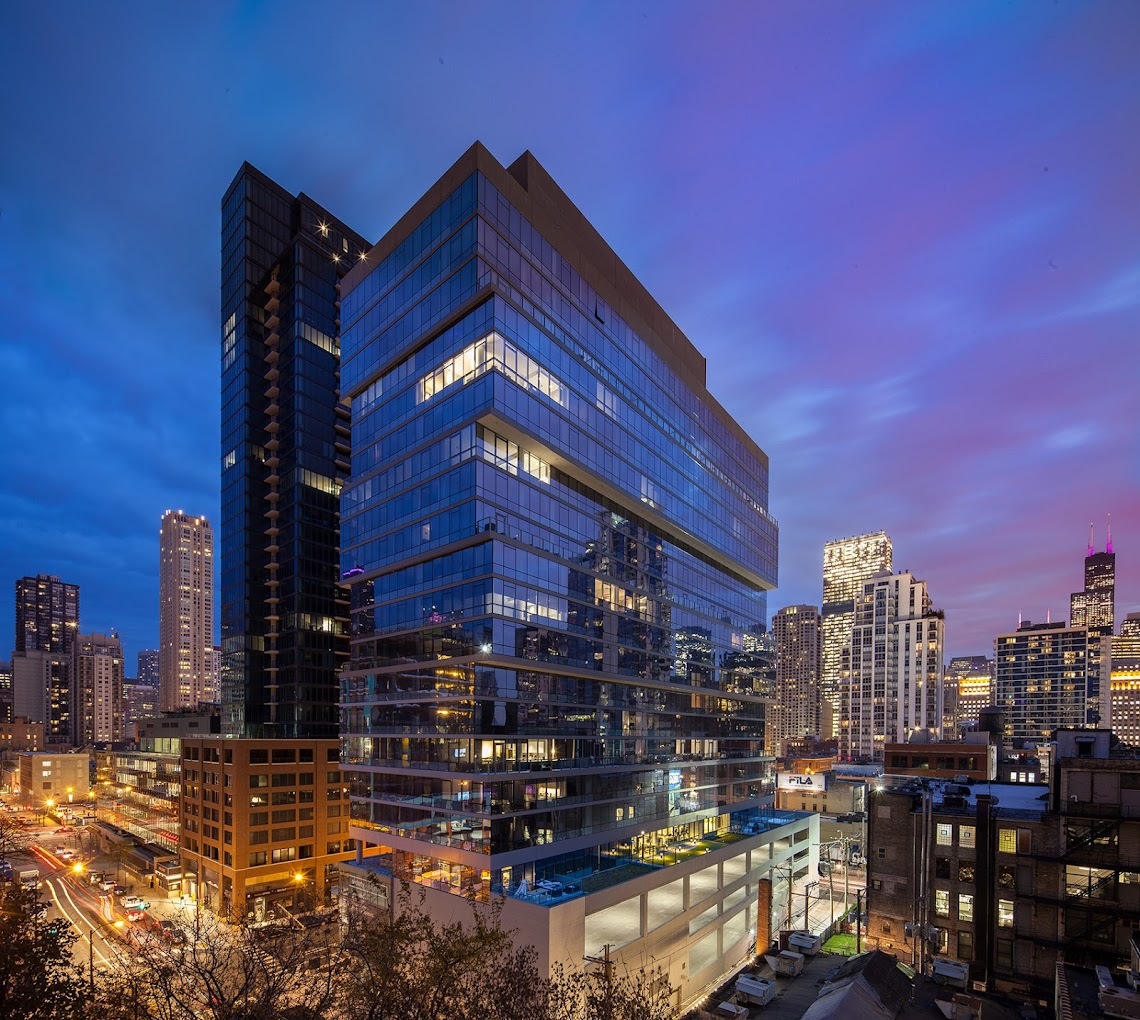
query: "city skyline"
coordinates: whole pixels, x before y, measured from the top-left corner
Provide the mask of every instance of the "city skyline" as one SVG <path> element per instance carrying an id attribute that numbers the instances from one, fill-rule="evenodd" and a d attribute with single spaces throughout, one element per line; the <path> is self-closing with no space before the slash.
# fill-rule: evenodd
<path id="1" fill-rule="evenodd" d="M 1079 587 L 1087 523 L 1094 520 L 1100 549 L 1109 512 L 1120 557 L 1116 620 L 1140 608 L 1136 523 L 1140 518 L 1137 435 L 1127 384 L 1140 370 L 1129 328 L 1135 319 L 1137 210 L 1129 191 L 1140 170 L 1140 141 L 1126 127 L 1135 119 L 1138 72 L 1129 55 L 1140 11 L 1125 5 L 996 8 L 974 3 L 930 14 L 896 6 L 879 12 L 725 9 L 713 20 L 675 4 L 564 23 L 545 10 L 519 20 L 399 11 L 344 40 L 306 23 L 310 46 L 336 53 L 340 72 L 302 65 L 278 93 L 279 73 L 243 44 L 254 31 L 298 31 L 302 7 L 282 5 L 269 25 L 252 9 L 208 13 L 174 32 L 160 12 L 70 10 L 71 37 L 48 12 L 13 11 L 1 44 L 11 80 L 34 76 L 44 87 L 7 117 L 19 145 L 0 172 L 0 304 L 10 333 L 0 354 L 9 377 L 22 380 L 4 410 L 8 488 L 0 498 L 1 615 L 11 616 L 11 580 L 52 573 L 83 588 L 83 632 L 121 633 L 128 661 L 159 638 L 153 518 L 172 504 L 220 521 L 218 446 L 217 197 L 244 159 L 374 237 L 477 136 L 502 160 L 530 148 L 707 358 L 709 390 L 771 456 L 773 515 L 781 522 L 780 585 L 769 599 L 767 623 L 784 604 L 818 604 L 824 541 L 882 529 L 894 539 L 896 565 L 928 580 L 947 616 L 947 655 L 992 654 L 993 637 L 1026 620 L 1062 619 Z M 518 74 L 490 90 L 476 111 L 454 100 L 492 23 L 520 56 Z M 47 417 L 35 410 L 45 388 L 62 411 Z M 399 91 L 417 98 L 387 109 L 374 98 Z M 367 85 L 349 86 L 357 67 L 372 67 Z M 534 41 L 554 38 L 565 48 L 553 53 Z"/>

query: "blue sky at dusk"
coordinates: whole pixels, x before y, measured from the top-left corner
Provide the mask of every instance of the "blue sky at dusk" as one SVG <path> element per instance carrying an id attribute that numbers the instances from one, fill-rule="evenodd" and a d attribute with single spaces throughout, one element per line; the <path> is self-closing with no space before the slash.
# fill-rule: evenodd
<path id="1" fill-rule="evenodd" d="M 819 603 L 823 541 L 884 527 L 895 541 L 896 565 L 926 578 L 947 619 L 949 653 L 984 653 L 1019 617 L 1062 619 L 1080 579 L 1089 521 L 1102 547 L 1109 512 L 1118 559 L 1117 616 L 1140 609 L 1140 2 L 1029 2 L 422 4 L 36 4 L 14 0 L 0 14 L 3 156 L 0 160 L 0 450 L 0 658 L 10 649 L 14 579 L 44 571 L 81 584 L 83 630 L 120 630 L 130 656 L 157 641 L 158 519 L 170 507 L 219 518 L 219 206 L 222 193 L 245 158 L 292 191 L 304 191 L 367 237 L 378 238 L 477 137 L 505 164 L 529 147 L 708 359 L 708 387 L 771 456 L 771 510 L 781 523 L 779 588 L 768 604 Z"/>

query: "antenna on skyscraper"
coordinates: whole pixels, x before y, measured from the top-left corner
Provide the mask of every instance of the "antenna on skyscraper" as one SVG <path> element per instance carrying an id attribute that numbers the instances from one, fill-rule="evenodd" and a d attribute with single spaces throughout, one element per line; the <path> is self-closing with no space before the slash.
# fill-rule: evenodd
<path id="1" fill-rule="evenodd" d="M 1111 554 L 1113 553 L 1111 533 L 1111 514 L 1108 514 L 1107 536 L 1106 553 Z"/>
<path id="2" fill-rule="evenodd" d="M 1093 525 L 1090 521 L 1090 529 L 1087 555 L 1091 557 L 1094 555 Z"/>
<path id="3" fill-rule="evenodd" d="M 1047 623 L 1051 623 L 1051 609 L 1047 609 Z"/>

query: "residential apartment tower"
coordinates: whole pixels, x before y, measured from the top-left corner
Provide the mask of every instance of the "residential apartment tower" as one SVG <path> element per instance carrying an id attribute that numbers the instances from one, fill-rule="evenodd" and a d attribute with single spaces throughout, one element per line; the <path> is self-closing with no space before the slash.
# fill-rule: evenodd
<path id="1" fill-rule="evenodd" d="M 196 707 L 200 703 L 216 700 L 216 680 L 213 675 L 214 577 L 213 559 L 214 549 L 212 528 L 206 518 L 168 509 L 162 518 L 160 536 L 159 603 L 159 690 L 161 711 L 177 711 Z"/>
<path id="2" fill-rule="evenodd" d="M 827 737 L 838 735 L 842 708 L 842 652 L 850 640 L 854 619 L 855 602 L 862 592 L 863 583 L 878 574 L 892 572 L 892 543 L 886 532 L 879 532 L 827 542 L 824 547 L 823 566 L 823 594 L 821 610 L 821 697 L 825 722 L 830 721 L 830 731 L 820 735 Z"/>
<path id="3" fill-rule="evenodd" d="M 222 285 L 221 292 L 222 422 L 221 618 L 223 733 L 253 737 L 336 737 L 338 730 L 338 670 L 348 657 L 348 604 L 339 583 L 340 492 L 349 468 L 348 408 L 341 402 L 338 281 L 370 245 L 304 194 L 293 195 L 246 163 L 229 186 L 222 202 Z"/>

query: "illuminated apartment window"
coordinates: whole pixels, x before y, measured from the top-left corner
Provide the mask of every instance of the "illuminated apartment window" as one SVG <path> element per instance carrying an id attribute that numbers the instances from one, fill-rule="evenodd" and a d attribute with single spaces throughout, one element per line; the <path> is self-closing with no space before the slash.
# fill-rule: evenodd
<path id="1" fill-rule="evenodd" d="M 999 899 L 997 902 L 997 922 L 999 927 L 1006 928 L 1014 928 L 1014 901 L 1009 900 Z"/>
<path id="2" fill-rule="evenodd" d="M 974 894 L 959 893 L 958 898 L 958 919 L 961 921 L 973 921 L 974 917 Z"/>
<path id="3" fill-rule="evenodd" d="M 939 846 L 949 846 L 953 844 L 953 828 L 952 824 L 946 823 L 938 823 L 936 829 L 936 841 Z"/>
<path id="4" fill-rule="evenodd" d="M 936 916 L 943 917 L 948 917 L 950 910 L 950 895 L 947 890 L 935 889 L 935 910 Z"/>
<path id="5" fill-rule="evenodd" d="M 999 852 L 1010 853 L 1016 853 L 1017 845 L 1016 830 L 1008 829 L 1000 829 L 998 836 L 998 848 Z"/>
<path id="6" fill-rule="evenodd" d="M 958 846 L 965 848 L 975 848 L 975 826 L 960 825 L 959 828 L 959 837 Z"/>

